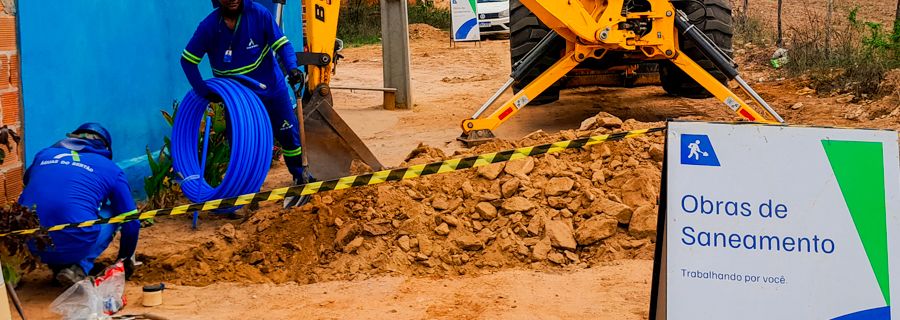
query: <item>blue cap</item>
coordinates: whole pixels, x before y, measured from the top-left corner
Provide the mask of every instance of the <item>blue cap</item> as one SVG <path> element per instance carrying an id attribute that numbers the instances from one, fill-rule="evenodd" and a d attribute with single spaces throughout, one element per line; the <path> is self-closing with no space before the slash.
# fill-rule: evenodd
<path id="1" fill-rule="evenodd" d="M 112 139 L 110 133 L 103 126 L 98 123 L 89 122 L 81 125 L 75 130 L 71 133 L 74 134 L 87 133 L 94 134 L 100 137 L 103 142 L 111 153 Z"/>

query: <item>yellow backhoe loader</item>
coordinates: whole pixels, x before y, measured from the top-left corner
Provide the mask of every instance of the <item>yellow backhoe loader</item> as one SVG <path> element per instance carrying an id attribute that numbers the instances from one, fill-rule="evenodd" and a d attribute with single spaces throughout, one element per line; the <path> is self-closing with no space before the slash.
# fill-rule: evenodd
<path id="1" fill-rule="evenodd" d="M 669 93 L 695 98 L 714 96 L 741 117 L 751 121 L 768 122 L 783 122 L 782 118 L 740 77 L 729 53 L 731 44 L 731 8 L 726 0 L 514 0 L 510 3 L 511 27 L 511 56 L 514 61 L 510 78 L 471 118 L 462 121 L 462 134 L 458 139 L 468 145 L 477 144 L 494 138 L 492 131 L 532 101 L 540 103 L 558 99 L 560 86 L 583 74 L 585 68 L 605 69 L 609 75 L 619 72 L 627 78 L 640 76 L 656 69 L 664 89 Z M 756 111 L 723 84 L 732 79 L 763 109 L 768 118 Z M 486 117 L 480 117 L 511 86 L 516 93 Z"/>
<path id="2" fill-rule="evenodd" d="M 493 138 L 492 130 L 509 119 L 531 102 L 548 96 L 552 99 L 558 97 L 559 84 L 568 76 L 583 74 L 575 68 L 602 69 L 609 74 L 623 73 L 625 85 L 645 84 L 633 78 L 658 70 L 659 80 L 667 92 L 692 97 L 714 96 L 739 115 L 751 121 L 768 122 L 783 122 L 780 116 L 740 77 L 730 56 L 731 18 L 730 5 L 724 0 L 512 0 L 511 5 L 511 56 L 515 60 L 510 78 L 472 117 L 462 122 L 463 135 L 458 139 L 467 144 L 476 144 Z M 352 159 L 358 159 L 377 170 L 383 166 L 334 110 L 329 84 L 334 66 L 340 56 L 341 42 L 336 38 L 340 0 L 304 0 L 302 6 L 306 50 L 297 54 L 298 62 L 307 67 L 308 77 L 298 110 L 305 157 L 309 155 L 310 169 L 318 179 L 330 179 L 347 175 Z M 752 108 L 722 83 L 733 80 L 767 113 L 767 118 Z M 515 94 L 487 117 L 479 117 L 510 87 L 514 87 Z M 281 19 L 280 4 L 275 17 Z"/>

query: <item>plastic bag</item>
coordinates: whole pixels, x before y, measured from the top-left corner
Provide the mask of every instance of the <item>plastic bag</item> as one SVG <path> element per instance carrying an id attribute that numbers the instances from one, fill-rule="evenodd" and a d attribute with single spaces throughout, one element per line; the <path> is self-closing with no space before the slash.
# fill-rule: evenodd
<path id="1" fill-rule="evenodd" d="M 64 292 L 51 303 L 51 310 L 56 313 L 62 315 L 64 319 L 110 319 L 109 315 L 116 313 L 124 307 L 127 301 L 124 295 L 125 283 L 125 273 L 123 264 L 121 261 L 109 267 L 99 276 L 93 279 L 89 278 L 78 282 Z"/>
<path id="2" fill-rule="evenodd" d="M 108 315 L 114 314 L 123 308 L 127 302 L 124 292 L 125 288 L 125 270 L 123 262 L 120 261 L 109 267 L 99 276 L 94 279 L 94 286 L 99 297 L 103 305 L 103 312 Z"/>
<path id="3" fill-rule="evenodd" d="M 65 291 L 51 303 L 50 307 L 52 312 L 62 315 L 62 319 L 102 319 L 106 316 L 102 313 L 103 307 L 103 303 L 97 293 L 92 281 L 87 279 L 77 282 Z"/>

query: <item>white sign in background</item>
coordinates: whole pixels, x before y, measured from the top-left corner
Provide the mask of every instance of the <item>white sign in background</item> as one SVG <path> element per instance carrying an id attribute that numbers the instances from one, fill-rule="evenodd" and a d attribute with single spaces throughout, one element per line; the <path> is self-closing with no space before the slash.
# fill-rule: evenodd
<path id="1" fill-rule="evenodd" d="M 480 40 L 480 32 L 476 9 L 476 0 L 451 0 L 451 36 L 454 41 L 476 41 Z"/>
<path id="2" fill-rule="evenodd" d="M 896 131 L 856 130 L 683 122 L 671 122 L 668 128 L 666 232 L 666 319 L 832 319 L 868 310 L 867 316 L 893 314 L 893 319 L 900 319 L 900 234 L 900 163 Z M 890 297 L 887 301 L 871 264 L 864 245 L 823 145 L 823 140 L 859 141 L 879 143 L 883 152 Z M 896 306 L 888 312 L 887 305 Z"/>

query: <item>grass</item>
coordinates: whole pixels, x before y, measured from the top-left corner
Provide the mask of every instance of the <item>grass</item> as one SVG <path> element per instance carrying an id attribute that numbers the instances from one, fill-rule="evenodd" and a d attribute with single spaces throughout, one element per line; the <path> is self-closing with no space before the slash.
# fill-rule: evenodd
<path id="1" fill-rule="evenodd" d="M 790 62 L 784 67 L 788 73 L 793 76 L 808 75 L 812 86 L 818 91 L 824 93 L 832 92 L 853 94 L 857 96 L 874 96 L 879 94 L 879 85 L 886 72 L 900 66 L 900 46 L 896 32 L 892 30 L 886 31 L 882 24 L 859 20 L 856 8 L 846 14 L 846 20 L 835 24 L 831 38 L 831 45 L 826 48 L 824 43 L 825 25 L 821 18 L 815 15 L 807 15 L 808 22 L 800 28 L 792 28 L 788 30 L 789 41 L 788 45 Z"/>
<path id="2" fill-rule="evenodd" d="M 342 7 L 339 19 L 338 32 L 338 38 L 342 39 L 348 47 L 379 43 L 381 39 L 381 23 L 380 6 L 364 0 L 350 0 L 348 4 Z M 408 20 L 410 24 L 423 23 L 445 30 L 450 29 L 450 13 L 448 9 L 438 8 L 434 6 L 433 0 L 417 0 L 416 4 L 408 6 Z"/>

